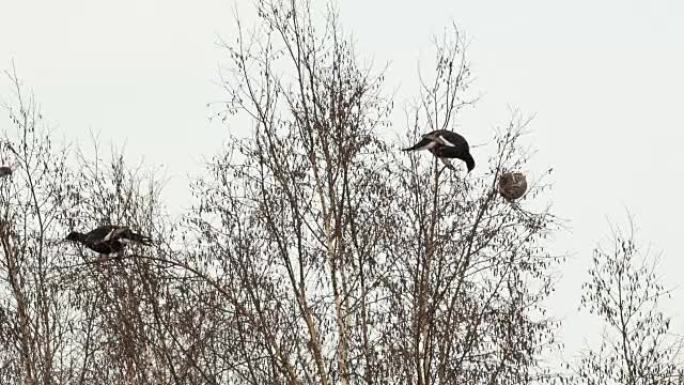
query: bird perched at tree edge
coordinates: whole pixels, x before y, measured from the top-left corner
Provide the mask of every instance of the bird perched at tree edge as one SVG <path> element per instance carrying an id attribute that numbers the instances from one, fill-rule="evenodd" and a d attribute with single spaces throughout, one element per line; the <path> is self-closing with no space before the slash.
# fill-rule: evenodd
<path id="1" fill-rule="evenodd" d="M 127 241 L 138 243 L 147 246 L 153 245 L 150 237 L 134 232 L 127 227 L 112 225 L 104 225 L 84 234 L 73 230 L 65 239 L 79 243 L 101 254 L 107 254 L 121 251 L 124 247 Z"/>
<path id="2" fill-rule="evenodd" d="M 12 174 L 13 170 L 11 167 L 7 166 L 0 166 L 0 177 L 2 177 L 7 176 Z"/>
<path id="3" fill-rule="evenodd" d="M 449 160 L 451 158 L 459 159 L 465 162 L 469 173 L 475 166 L 475 162 L 469 151 L 469 146 L 465 138 L 459 134 L 448 130 L 435 130 L 424 135 L 418 143 L 411 147 L 403 149 L 403 151 L 413 151 L 428 150 L 447 166 L 452 169 L 455 169 Z"/>

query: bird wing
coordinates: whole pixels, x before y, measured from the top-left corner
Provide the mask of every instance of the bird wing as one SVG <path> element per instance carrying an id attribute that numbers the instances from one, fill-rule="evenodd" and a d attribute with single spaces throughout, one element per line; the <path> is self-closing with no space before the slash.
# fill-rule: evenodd
<path id="1" fill-rule="evenodd" d="M 138 233 L 134 232 L 128 228 L 124 228 L 124 230 L 120 236 L 119 241 L 130 241 L 148 246 L 152 245 L 152 239 L 145 235 Z"/>
<path id="2" fill-rule="evenodd" d="M 460 135 L 456 132 L 445 130 L 437 130 L 429 133 L 424 136 L 430 138 L 438 143 L 448 147 L 459 147 L 464 146 L 467 150 L 468 146 L 467 141 Z"/>
<path id="3" fill-rule="evenodd" d="M 423 139 L 413 146 L 408 148 L 403 149 L 403 151 L 411 151 L 418 150 L 416 151 L 424 150 L 428 150 L 435 147 L 437 144 L 434 140 L 433 138 L 424 137 Z"/>
<path id="4" fill-rule="evenodd" d="M 103 238 L 103 242 L 107 242 L 111 240 L 115 240 L 119 238 L 125 233 L 129 230 L 125 227 L 112 227 L 111 231 Z"/>
<path id="5" fill-rule="evenodd" d="M 444 135 L 439 135 L 434 139 L 436 140 L 440 143 L 446 146 L 452 147 L 456 147 L 456 144 L 448 140 L 446 136 Z"/>
<path id="6" fill-rule="evenodd" d="M 114 230 L 119 227 L 111 225 L 103 225 L 96 228 L 85 234 L 86 238 L 93 241 L 99 241 L 103 239 L 107 236 Z"/>
<path id="7" fill-rule="evenodd" d="M 104 241 L 104 240 L 97 242 L 91 243 L 93 244 L 88 245 L 89 248 L 99 253 L 104 254 L 116 253 L 122 250 L 124 246 L 118 239 L 114 239 L 110 241 Z"/>
<path id="8" fill-rule="evenodd" d="M 453 143 L 448 140 L 443 136 L 439 136 L 439 141 L 444 145 L 451 147 L 456 147 L 456 144 Z"/>

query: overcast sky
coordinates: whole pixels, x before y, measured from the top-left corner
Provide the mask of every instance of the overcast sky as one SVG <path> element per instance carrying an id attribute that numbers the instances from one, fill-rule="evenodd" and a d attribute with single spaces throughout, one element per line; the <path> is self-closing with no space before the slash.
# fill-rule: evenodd
<path id="1" fill-rule="evenodd" d="M 340 8 L 346 31 L 353 35 L 360 56 L 381 66 L 389 62 L 387 87 L 396 91 L 397 101 L 414 96 L 417 61 L 429 57 L 432 37 L 454 23 L 467 33 L 470 43 L 469 55 L 477 79 L 473 87 L 484 95 L 475 108 L 457 120 L 458 130 L 476 144 L 491 140 L 493 127 L 505 123 L 511 106 L 535 117 L 528 141 L 538 151 L 529 171 L 533 174 L 552 166 L 554 188 L 550 194 L 556 213 L 569 221 L 570 231 L 557 235 L 557 251 L 570 254 L 552 304 L 555 315 L 569 322 L 562 333 L 571 351 L 588 341 L 584 329 L 593 319 L 576 315 L 580 287 L 595 243 L 609 234 L 607 218 L 625 224 L 625 208 L 635 214 L 641 238 L 655 253 L 662 252 L 661 270 L 665 284 L 677 289 L 669 312 L 679 317 L 676 331 L 684 335 L 684 290 L 680 285 L 684 264 L 681 251 L 684 184 L 682 143 L 684 139 L 684 3 L 680 0 L 472 1 L 341 0 Z M 69 141 L 86 143 L 92 130 L 106 143 L 126 144 L 127 153 L 134 162 L 143 156 L 147 164 L 165 166 L 170 180 L 166 191 L 172 207 L 188 207 L 187 177 L 197 173 L 202 163 L 219 149 L 230 127 L 208 120 L 212 110 L 205 105 L 226 98 L 217 83 L 224 53 L 216 44 L 219 36 L 230 39 L 233 35 L 233 0 L 178 1 L 174 0 L 121 0 L 113 2 L 83 0 L 38 1 L 2 1 L 0 16 L 0 68 L 9 69 L 13 59 L 20 75 L 36 92 L 48 121 Z M 397 134 L 407 128 L 397 123 Z M 250 1 L 239 0 L 243 8 Z M 2 86 L 0 96 L 9 91 Z"/>

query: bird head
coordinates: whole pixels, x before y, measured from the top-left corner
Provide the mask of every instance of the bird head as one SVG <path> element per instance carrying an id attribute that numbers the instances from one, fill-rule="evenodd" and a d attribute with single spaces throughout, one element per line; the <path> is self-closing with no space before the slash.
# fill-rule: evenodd
<path id="1" fill-rule="evenodd" d="M 80 234 L 77 232 L 74 231 L 70 232 L 64 240 L 67 241 L 78 241 L 79 239 Z"/>
<path id="2" fill-rule="evenodd" d="M 475 166 L 475 162 L 471 155 L 470 154 L 466 154 L 468 155 L 464 158 L 464 162 L 465 161 L 467 166 L 468 172 L 469 173 L 473 170 Z"/>

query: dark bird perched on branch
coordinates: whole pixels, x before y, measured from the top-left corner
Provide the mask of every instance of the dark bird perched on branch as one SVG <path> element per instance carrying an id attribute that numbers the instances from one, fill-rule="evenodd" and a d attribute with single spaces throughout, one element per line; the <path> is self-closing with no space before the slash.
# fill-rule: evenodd
<path id="1" fill-rule="evenodd" d="M 454 158 L 462 160 L 466 163 L 467 168 L 469 173 L 475 166 L 475 162 L 469 151 L 469 146 L 464 137 L 454 132 L 446 130 L 436 130 L 423 135 L 421 140 L 418 143 L 411 147 L 403 149 L 403 151 L 413 151 L 428 150 L 447 166 L 452 169 L 455 169 L 449 159 Z"/>
<path id="2" fill-rule="evenodd" d="M 0 177 L 11 175 L 13 171 L 11 167 L 7 166 L 0 166 Z"/>
<path id="3" fill-rule="evenodd" d="M 85 234 L 74 231 L 67 236 L 66 240 L 77 242 L 99 253 L 106 254 L 120 252 L 128 241 L 133 242 L 148 246 L 153 244 L 151 238 L 134 232 L 127 227 L 111 225 L 103 225 Z"/>

